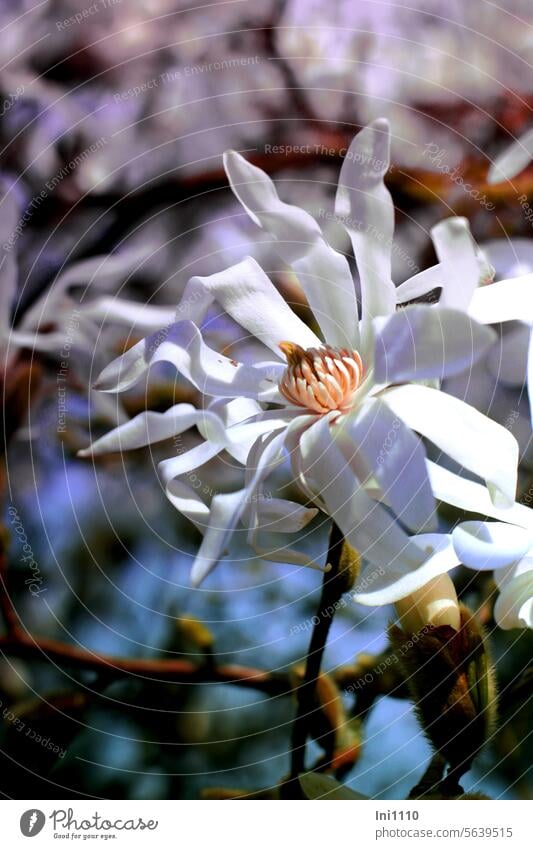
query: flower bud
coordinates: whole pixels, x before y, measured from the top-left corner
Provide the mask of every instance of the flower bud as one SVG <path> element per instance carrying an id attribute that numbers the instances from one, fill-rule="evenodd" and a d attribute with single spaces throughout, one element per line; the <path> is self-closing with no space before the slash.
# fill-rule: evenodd
<path id="1" fill-rule="evenodd" d="M 395 606 L 402 629 L 408 633 L 414 633 L 419 631 L 427 625 L 432 625 L 436 627 L 447 625 L 457 631 L 460 626 L 460 616 L 459 605 L 454 585 L 448 574 L 444 573 L 432 579 L 423 587 L 397 602 Z"/>
<path id="2" fill-rule="evenodd" d="M 427 624 L 416 632 L 410 632 L 393 625 L 389 628 L 391 642 L 416 709 L 419 720 L 429 740 L 450 766 L 449 776 L 453 775 L 455 781 L 470 768 L 471 762 L 489 737 L 494 721 L 497 708 L 493 674 L 488 657 L 487 645 L 482 631 L 469 610 L 461 604 L 459 628 L 449 624 Z"/>

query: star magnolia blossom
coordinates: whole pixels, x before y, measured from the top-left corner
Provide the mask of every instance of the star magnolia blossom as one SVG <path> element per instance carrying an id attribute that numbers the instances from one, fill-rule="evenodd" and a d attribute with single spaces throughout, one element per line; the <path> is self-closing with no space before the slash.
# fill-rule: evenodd
<path id="1" fill-rule="evenodd" d="M 136 383 L 155 362 L 168 361 L 209 399 L 205 410 L 180 403 L 163 413 L 148 411 L 97 440 L 83 455 L 140 447 L 196 426 L 205 441 L 187 452 L 160 462 L 160 473 L 170 501 L 202 530 L 204 537 L 193 566 L 192 581 L 198 585 L 222 557 L 237 523 L 244 523 L 256 552 L 273 559 L 323 568 L 306 555 L 289 547 L 273 551 L 261 544 L 260 531 L 298 531 L 317 513 L 286 501 L 262 497 L 266 477 L 289 456 L 295 480 L 315 505 L 334 519 L 351 545 L 362 554 L 365 564 L 353 597 L 364 604 L 379 605 L 404 599 L 459 563 L 451 536 L 436 533 L 435 498 L 523 527 L 531 526 L 530 510 L 514 503 L 518 446 L 511 433 L 459 400 L 425 383 L 464 371 L 493 344 L 495 332 L 473 321 L 464 311 L 442 306 L 408 306 L 396 312 L 397 305 L 434 288 L 443 271 L 442 265 L 427 270 L 396 289 L 390 276 L 394 209 L 383 179 L 389 167 L 389 126 L 382 119 L 360 131 L 349 149 L 341 172 L 336 208 L 350 235 L 361 281 L 361 318 L 347 258 L 328 246 L 316 221 L 307 212 L 281 202 L 269 177 L 233 151 L 225 155 L 226 170 L 233 190 L 252 219 L 270 235 L 284 261 L 296 272 L 317 322 L 317 334 L 295 315 L 258 264 L 251 257 L 210 277 L 193 277 L 186 287 L 173 324 L 138 343 L 104 370 L 96 386 L 105 392 L 122 392 Z M 249 363 L 235 362 L 205 345 L 199 326 L 215 303 L 264 346 L 265 358 Z M 224 450 L 245 465 L 245 485 L 238 491 L 215 495 L 208 507 L 187 482 L 187 474 Z M 447 259 L 446 273 L 455 276 L 459 287 L 475 290 L 480 266 L 469 250 Z M 486 483 L 467 480 L 428 460 L 418 433 Z"/>

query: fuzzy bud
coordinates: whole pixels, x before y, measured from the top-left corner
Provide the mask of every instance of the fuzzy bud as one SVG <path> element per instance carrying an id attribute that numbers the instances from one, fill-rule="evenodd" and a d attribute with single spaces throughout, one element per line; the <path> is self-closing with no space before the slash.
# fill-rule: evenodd
<path id="1" fill-rule="evenodd" d="M 496 700 L 493 676 L 483 633 L 469 610 L 461 604 L 459 626 L 427 624 L 420 631 L 410 632 L 393 625 L 389 630 L 389 635 L 422 726 L 431 743 L 450 765 L 450 772 L 457 778 L 469 769 L 472 761 L 489 736 L 496 715 Z"/>

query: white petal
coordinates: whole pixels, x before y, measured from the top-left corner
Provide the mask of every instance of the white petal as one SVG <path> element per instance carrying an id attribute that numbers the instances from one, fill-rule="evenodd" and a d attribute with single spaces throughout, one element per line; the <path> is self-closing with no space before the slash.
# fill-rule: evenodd
<path id="1" fill-rule="evenodd" d="M 275 545 L 262 543 L 259 535 L 263 532 L 280 534 L 300 532 L 319 512 L 316 508 L 306 508 L 292 502 L 279 499 L 260 497 L 243 517 L 242 521 L 248 528 L 248 542 L 258 556 L 269 561 L 303 566 L 325 571 L 326 565 L 313 560 L 308 553 L 300 548 L 296 549 L 291 547 L 284 543 L 279 543 Z"/>
<path id="2" fill-rule="evenodd" d="M 94 456 L 110 452 L 131 450 L 173 437 L 201 423 L 213 433 L 218 433 L 218 441 L 223 443 L 225 432 L 222 421 L 213 413 L 206 410 L 198 409 L 189 404 L 178 404 L 162 413 L 151 411 L 142 412 L 129 421 L 119 426 L 95 441 L 91 446 L 78 452 L 78 456 L 83 457 Z"/>
<path id="3" fill-rule="evenodd" d="M 166 459 L 160 462 L 158 467 L 161 478 L 166 487 L 170 481 L 184 474 L 191 472 L 203 465 L 217 455 L 223 449 L 223 442 L 218 443 L 205 441 L 186 451 L 177 454 L 177 456 Z"/>
<path id="4" fill-rule="evenodd" d="M 411 538 L 411 543 L 419 549 L 419 563 L 415 565 L 406 564 L 400 560 L 380 568 L 368 566 L 363 570 L 354 587 L 353 594 L 354 601 L 369 606 L 389 604 L 400 600 L 425 586 L 431 579 L 447 572 L 458 565 L 459 561 L 449 536 L 442 534 L 423 534 Z"/>
<path id="5" fill-rule="evenodd" d="M 302 471 L 308 488 L 323 502 L 328 513 L 338 525 L 349 543 L 364 557 L 376 565 L 405 563 L 407 568 L 418 566 L 422 558 L 420 552 L 393 518 L 376 502 L 372 501 L 346 462 L 343 454 L 332 437 L 328 417 L 324 416 L 302 434 L 300 445 Z"/>
<path id="6" fill-rule="evenodd" d="M 241 463 L 247 464 L 250 450 L 259 437 L 286 426 L 292 421 L 302 416 L 300 410 L 272 410 L 260 414 L 251 421 L 240 423 L 233 426 L 225 431 L 224 440 L 225 449 Z"/>
<path id="7" fill-rule="evenodd" d="M 251 419 L 255 416 L 261 414 L 263 411 L 262 407 L 253 399 L 245 398 L 234 398 L 229 400 L 226 398 L 217 398 L 208 405 L 208 409 L 217 414 L 227 428 Z"/>
<path id="8" fill-rule="evenodd" d="M 533 511 L 524 505 L 516 503 L 507 508 L 501 508 L 495 507 L 485 486 L 460 476 L 431 461 L 427 461 L 427 468 L 433 492 L 436 498 L 466 511 L 483 515 L 524 528 L 533 529 Z"/>
<path id="9" fill-rule="evenodd" d="M 169 480 L 165 488 L 165 493 L 168 499 L 179 512 L 193 523 L 202 534 L 205 528 L 208 523 L 210 514 L 210 509 L 201 498 L 197 491 L 203 487 L 199 487 L 186 483 L 183 479 L 176 478 Z M 193 482 L 196 484 L 196 477 Z"/>
<path id="10" fill-rule="evenodd" d="M 269 435 L 263 442 L 262 448 L 252 475 L 246 486 L 237 492 L 215 495 L 212 500 L 208 526 L 191 570 L 191 583 L 197 587 L 207 576 L 217 564 L 224 553 L 232 535 L 255 491 L 262 481 L 282 459 L 285 436 L 285 429 Z"/>
<path id="11" fill-rule="evenodd" d="M 242 396 L 256 398 L 269 386 L 276 389 L 284 369 L 284 364 L 275 362 L 259 364 L 255 366 L 245 365 L 228 358 L 208 347 L 203 341 L 200 331 L 191 321 L 180 321 L 142 340 L 106 367 L 94 387 L 100 390 L 110 392 L 121 392 L 133 386 L 155 362 L 169 362 L 200 391 L 208 395 L 217 395 L 225 397 Z"/>
<path id="12" fill-rule="evenodd" d="M 302 530 L 315 518 L 319 511 L 313 507 L 307 507 L 292 501 L 263 495 L 257 497 L 257 530 L 269 533 L 296 533 Z"/>
<path id="13" fill-rule="evenodd" d="M 442 289 L 453 270 L 453 266 L 449 263 L 440 262 L 418 273 L 401 284 L 396 289 L 397 304 L 402 304 L 421 297 L 438 288 Z"/>
<path id="14" fill-rule="evenodd" d="M 478 285 L 482 271 L 476 250 L 476 245 L 471 234 L 469 224 L 466 218 L 460 217 L 451 217 L 444 220 L 432 228 L 431 236 L 439 261 L 450 267 L 449 277 L 445 280 L 439 302 L 441 306 L 446 306 L 458 309 L 466 310 Z"/>
<path id="15" fill-rule="evenodd" d="M 440 379 L 464 371 L 483 355 L 496 340 L 496 333 L 491 329 L 474 322 L 464 313 L 457 310 L 422 305 L 407 307 L 386 318 L 375 319 L 373 323 L 375 339 L 374 372 L 376 383 L 395 383 L 436 378 Z"/>
<path id="16" fill-rule="evenodd" d="M 487 180 L 488 184 L 497 184 L 511 179 L 517 175 L 528 166 L 533 156 L 533 128 L 518 138 L 499 155 L 491 165 L 488 173 Z"/>
<path id="17" fill-rule="evenodd" d="M 471 521 L 462 523 L 453 530 L 452 537 L 455 550 L 462 563 L 466 566 L 479 570 L 487 570 L 498 569 L 522 558 L 533 544 L 533 531 L 528 531 L 506 523 L 494 522 Z"/>
<path id="18" fill-rule="evenodd" d="M 325 339 L 330 344 L 338 346 L 358 347 L 359 339 L 357 304 L 354 285 L 348 262 L 345 257 L 328 245 L 315 219 L 304 210 L 280 201 L 273 181 L 259 168 L 246 161 L 242 156 L 234 151 L 224 153 L 224 164 L 231 188 L 253 221 L 271 235 L 276 241 L 276 248 L 284 262 L 291 266 L 297 275 Z"/>
<path id="19" fill-rule="evenodd" d="M 435 503 L 426 469 L 426 454 L 421 440 L 395 416 L 381 399 L 377 398 L 368 402 L 358 414 L 345 416 L 332 429 L 333 437 L 338 443 L 346 459 L 357 474 L 362 466 L 368 476 L 373 475 L 380 487 L 385 500 L 392 508 L 401 522 L 414 531 L 433 529 L 435 522 Z"/>
<path id="20" fill-rule="evenodd" d="M 188 282 L 181 300 L 176 310 L 176 320 L 192 320 L 198 324 L 202 321 L 209 307 L 215 301 L 242 327 L 281 357 L 279 345 L 283 341 L 291 341 L 304 348 L 320 346 L 322 341 L 292 311 L 263 270 L 253 258 L 247 257 L 241 262 L 221 272 L 205 277 L 195 276 Z"/>
<path id="21" fill-rule="evenodd" d="M 124 325 L 133 330 L 140 332 L 155 331 L 173 322 L 176 317 L 176 309 L 172 307 L 155 306 L 136 302 L 117 297 L 104 296 L 96 299 L 87 304 L 80 307 L 81 311 L 88 317 L 96 321 Z"/>
<path id="22" fill-rule="evenodd" d="M 459 464 L 485 480 L 494 504 L 501 507 L 507 507 L 514 503 L 517 483 L 518 443 L 512 434 L 505 428 L 489 419 L 467 404 L 439 390 L 412 384 L 386 390 L 381 397 L 407 425 L 430 440 Z"/>
<path id="23" fill-rule="evenodd" d="M 517 320 L 533 323 L 533 273 L 498 281 L 479 288 L 474 292 L 468 311 L 470 316 L 481 323 L 488 324 Z"/>
<path id="24" fill-rule="evenodd" d="M 361 283 L 362 297 L 362 333 L 364 351 L 368 342 L 371 319 L 381 315 L 389 315 L 395 310 L 396 294 L 391 275 L 391 257 L 394 229 L 394 209 L 391 197 L 383 179 L 388 170 L 390 161 L 389 123 L 384 119 L 378 119 L 363 129 L 356 135 L 347 152 L 341 169 L 335 207 L 336 214 L 344 219 L 344 223 L 351 239 Z"/>
<path id="25" fill-rule="evenodd" d="M 533 628 L 533 570 L 518 576 L 504 586 L 497 599 L 494 609 L 495 620 L 502 629 L 523 628 Z"/>

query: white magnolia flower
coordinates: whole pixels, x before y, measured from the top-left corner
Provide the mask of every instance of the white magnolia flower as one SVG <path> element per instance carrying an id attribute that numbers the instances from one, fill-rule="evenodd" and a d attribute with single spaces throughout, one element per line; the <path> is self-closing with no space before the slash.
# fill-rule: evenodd
<path id="1" fill-rule="evenodd" d="M 391 197 L 382 180 L 389 167 L 388 123 L 380 120 L 365 128 L 353 141 L 342 168 L 335 210 L 350 235 L 361 279 L 361 318 L 348 260 L 326 242 L 316 221 L 305 211 L 281 202 L 270 178 L 233 151 L 224 156 L 231 187 L 252 219 L 269 234 L 283 261 L 297 274 L 316 320 L 316 333 L 297 317 L 256 262 L 250 258 L 210 277 L 193 277 L 186 287 L 173 324 L 140 342 L 104 369 L 96 386 L 106 392 L 122 392 L 135 384 L 155 362 L 169 362 L 209 399 L 206 410 L 179 404 L 163 413 L 148 411 L 97 440 L 82 456 L 137 447 L 169 438 L 196 425 L 205 442 L 159 464 L 168 498 L 205 533 L 193 567 L 192 580 L 198 585 L 219 561 L 239 521 L 248 528 L 250 542 L 260 554 L 277 560 L 321 567 L 296 549 L 264 550 L 260 530 L 296 531 L 309 521 L 314 512 L 281 500 L 262 497 L 266 477 L 289 456 L 296 481 L 311 501 L 336 521 L 349 543 L 361 553 L 367 565 L 356 588 L 355 599 L 368 605 L 383 604 L 404 598 L 459 563 L 450 536 L 436 533 L 435 498 L 526 528 L 531 522 L 530 510 L 514 503 L 518 446 L 511 433 L 459 400 L 427 384 L 463 371 L 492 345 L 496 334 L 447 304 L 408 306 L 396 312 L 397 305 L 432 290 L 445 272 L 447 286 L 474 292 L 479 276 L 478 260 L 470 251 L 461 251 L 396 288 L 390 276 L 394 216 Z M 215 304 L 264 346 L 264 357 L 247 364 L 233 360 L 206 346 L 200 328 Z M 245 465 L 245 487 L 235 492 L 215 495 L 208 507 L 187 482 L 187 475 L 224 449 Z M 419 433 L 486 484 L 467 480 L 428 460 Z"/>
<path id="2" fill-rule="evenodd" d="M 494 570 L 494 576 L 499 592 L 494 609 L 495 620 L 502 629 L 533 627 L 533 540 L 530 533 L 498 522 L 467 522 L 453 532 L 454 545 L 461 560 L 465 565 L 478 570 Z"/>
<path id="3" fill-rule="evenodd" d="M 494 270 L 498 283 L 480 289 L 475 307 L 479 318 L 498 322 L 499 341 L 490 351 L 488 356 L 479 360 L 469 372 L 446 380 L 446 390 L 471 404 L 512 431 L 520 445 L 520 463 L 527 469 L 533 469 L 533 393 L 532 389 L 533 369 L 528 363 L 533 355 L 532 329 L 533 307 L 533 240 L 523 239 L 495 239 L 482 244 L 480 248 Z"/>

